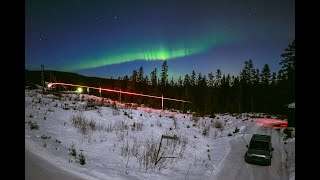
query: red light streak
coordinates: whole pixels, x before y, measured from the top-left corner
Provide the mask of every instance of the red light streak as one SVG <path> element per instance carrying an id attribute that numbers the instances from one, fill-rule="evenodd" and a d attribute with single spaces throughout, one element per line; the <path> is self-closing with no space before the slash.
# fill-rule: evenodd
<path id="1" fill-rule="evenodd" d="M 260 118 L 255 118 L 254 120 L 258 126 L 260 126 L 268 128 L 282 128 L 287 127 L 287 121 L 280 120 L 276 119 Z"/>
<path id="2" fill-rule="evenodd" d="M 191 103 L 190 101 L 186 101 L 177 99 L 168 98 L 157 96 L 143 94 L 131 92 L 115 90 L 111 89 L 103 88 L 101 88 L 101 92 L 102 91 L 114 92 L 119 93 L 133 95 L 137 96 L 141 96 L 160 99 L 164 98 L 162 99 L 164 100 L 168 100 L 173 101 L 184 102 Z M 74 86 L 88 88 L 93 89 L 100 90 L 100 88 L 87 86 L 79 85 L 64 83 L 50 83 L 48 86 L 52 87 L 54 85 L 59 85 Z"/>

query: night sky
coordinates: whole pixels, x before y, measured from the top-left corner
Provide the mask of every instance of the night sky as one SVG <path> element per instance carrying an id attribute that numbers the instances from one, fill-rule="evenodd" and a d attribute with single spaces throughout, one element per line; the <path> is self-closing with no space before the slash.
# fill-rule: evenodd
<path id="1" fill-rule="evenodd" d="M 45 65 L 45 69 L 75 72 L 83 75 L 107 78 L 131 75 L 134 69 L 138 70 L 141 65 L 144 69 L 144 74 L 149 76 L 151 71 L 156 67 L 160 73 L 163 60 L 167 60 L 169 71 L 169 81 L 173 75 L 175 80 L 188 73 L 190 75 L 193 69 L 198 74 L 206 75 L 211 72 L 215 74 L 218 67 L 224 74 L 239 75 L 245 60 L 252 59 L 254 67 L 262 70 L 264 64 L 268 64 L 272 72 L 279 73 L 281 56 L 287 46 L 295 39 L 295 0 L 289 0 L 184 0 L 100 0 L 25 0 L 25 69 L 40 69 L 41 64 Z"/>

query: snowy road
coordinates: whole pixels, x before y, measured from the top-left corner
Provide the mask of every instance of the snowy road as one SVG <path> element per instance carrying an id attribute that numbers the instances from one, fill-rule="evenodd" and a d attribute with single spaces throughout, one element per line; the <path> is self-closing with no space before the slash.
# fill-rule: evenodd
<path id="1" fill-rule="evenodd" d="M 116 102 L 107 99 L 102 102 L 102 98 L 89 95 L 82 95 L 83 103 L 78 95 L 72 94 L 58 96 L 50 94 L 44 95 L 36 91 L 26 90 L 25 110 L 25 179 L 86 179 L 90 180 L 131 179 L 166 179 L 170 180 L 183 179 L 193 180 L 204 179 L 250 179 L 269 179 L 292 180 L 295 176 L 295 141 L 294 137 L 283 142 L 283 129 L 279 132 L 273 129 L 263 127 L 276 125 L 284 122 L 271 118 L 250 118 L 251 116 L 260 117 L 260 114 L 216 114 L 214 118 L 204 117 L 195 117 L 191 115 L 142 107 L 135 109 L 128 108 L 123 104 L 117 103 L 118 110 L 112 109 L 111 104 Z M 254 133 L 271 134 L 274 148 L 272 166 L 260 166 L 245 163 L 244 156 L 247 149 L 246 146 Z M 151 165 L 150 155 L 146 157 L 146 150 L 152 151 L 151 145 L 160 143 L 160 137 L 164 135 L 177 136 L 182 140 L 175 144 L 167 143 L 167 148 L 175 150 L 173 156 L 179 157 L 156 167 Z M 83 152 L 87 164 L 81 165 L 76 157 L 70 156 L 70 147 L 74 147 L 78 153 Z M 85 133 L 73 123 L 79 118 L 84 120 L 82 127 L 89 131 Z M 97 108 L 91 109 L 86 107 L 87 102 L 95 102 Z M 69 106 L 73 109 L 64 108 Z M 141 126 L 139 130 L 137 123 Z"/>
<path id="2" fill-rule="evenodd" d="M 254 123 L 248 124 L 241 134 L 238 134 L 234 139 L 230 141 L 231 148 L 230 152 L 227 156 L 223 163 L 221 170 L 214 179 L 225 180 L 283 180 L 287 180 L 288 178 L 287 172 L 283 165 L 286 159 L 284 150 L 283 143 L 278 133 L 275 129 L 258 126 Z M 267 134 L 272 136 L 272 144 L 274 148 L 272 162 L 271 166 L 264 166 L 249 164 L 244 161 L 244 156 L 247 149 L 246 146 L 249 143 L 250 139 L 254 133 L 263 134 Z"/>
<path id="3" fill-rule="evenodd" d="M 82 178 L 68 172 L 54 165 L 43 159 L 37 155 L 31 152 L 26 148 L 25 149 L 25 179 L 28 180 L 44 180 L 42 179 L 51 180 L 62 179 L 77 180 L 81 180 Z"/>

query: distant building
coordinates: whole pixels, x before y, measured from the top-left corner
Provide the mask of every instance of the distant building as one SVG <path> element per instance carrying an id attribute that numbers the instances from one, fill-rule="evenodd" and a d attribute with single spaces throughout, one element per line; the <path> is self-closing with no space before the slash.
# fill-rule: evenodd
<path id="1" fill-rule="evenodd" d="M 288 104 L 288 108 L 293 108 L 294 110 L 295 106 L 295 102 Z"/>

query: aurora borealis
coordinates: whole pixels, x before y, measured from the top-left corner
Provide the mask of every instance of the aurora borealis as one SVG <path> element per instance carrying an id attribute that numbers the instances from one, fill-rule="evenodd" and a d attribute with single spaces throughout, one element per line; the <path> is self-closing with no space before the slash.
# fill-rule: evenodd
<path id="1" fill-rule="evenodd" d="M 230 41 L 232 37 L 226 37 L 226 35 L 221 34 L 220 36 L 214 37 L 208 37 L 208 39 L 201 39 L 196 41 L 172 44 L 161 42 L 146 43 L 142 44 L 132 44 L 124 50 L 118 49 L 113 49 L 108 51 L 100 57 L 96 58 L 79 59 L 78 63 L 64 67 L 63 70 L 69 71 L 100 67 L 102 66 L 116 64 L 126 63 L 131 61 L 142 60 L 150 61 L 161 60 L 171 60 L 177 58 L 185 57 L 190 56 L 201 53 L 220 44 L 226 43 Z M 170 47 L 173 45 L 175 47 Z"/>
<path id="2" fill-rule="evenodd" d="M 239 2 L 230 0 L 220 1 L 161 0 L 137 1 L 121 0 L 95 1 L 52 1 L 26 0 L 25 53 L 25 63 L 26 69 L 39 69 L 42 63 L 48 69 L 76 72 L 84 75 L 102 77 L 115 77 L 127 75 L 131 75 L 133 70 L 143 66 L 145 71 L 145 75 L 149 75 L 150 71 L 157 67 L 160 71 L 163 60 L 167 60 L 169 67 L 169 80 L 172 76 L 176 79 L 194 70 L 198 73 L 206 74 L 220 68 L 223 73 L 238 74 L 243 66 L 245 60 L 252 59 L 255 67 L 260 68 L 265 64 L 269 64 L 271 71 L 279 71 L 280 54 L 294 38 L 294 1 L 290 0 L 278 1 L 274 0 L 268 1 L 259 1 L 247 0 Z"/>

